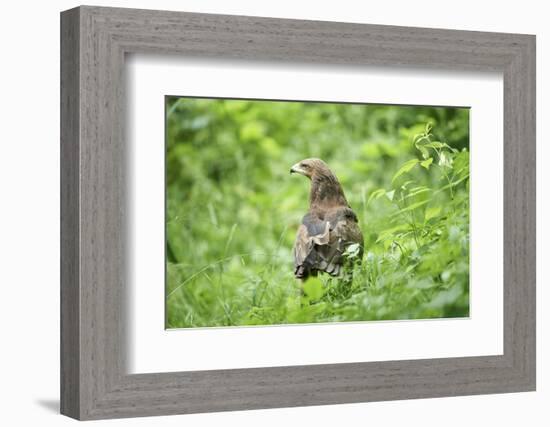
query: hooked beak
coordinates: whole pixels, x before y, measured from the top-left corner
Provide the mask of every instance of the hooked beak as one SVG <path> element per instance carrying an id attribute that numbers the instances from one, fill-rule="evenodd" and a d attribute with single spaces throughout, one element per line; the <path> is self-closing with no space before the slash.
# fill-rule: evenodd
<path id="1" fill-rule="evenodd" d="M 300 167 L 298 162 L 297 164 L 293 165 L 290 170 L 290 174 L 295 173 L 297 173 L 306 176 L 306 172 L 301 168 Z"/>

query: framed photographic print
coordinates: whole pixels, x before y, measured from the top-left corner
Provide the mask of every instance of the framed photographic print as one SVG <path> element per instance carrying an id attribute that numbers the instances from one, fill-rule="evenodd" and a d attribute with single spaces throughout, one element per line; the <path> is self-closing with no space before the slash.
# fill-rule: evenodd
<path id="1" fill-rule="evenodd" d="M 535 36 L 94 7 L 83 6 L 61 13 L 62 220 L 61 347 L 61 412 L 78 420 L 312 405 L 535 390 Z"/>

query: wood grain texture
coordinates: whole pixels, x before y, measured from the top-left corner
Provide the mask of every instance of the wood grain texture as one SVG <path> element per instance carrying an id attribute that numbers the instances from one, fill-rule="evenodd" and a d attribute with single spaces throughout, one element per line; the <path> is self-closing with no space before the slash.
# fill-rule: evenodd
<path id="1" fill-rule="evenodd" d="M 61 121 L 60 137 L 61 135 L 60 160 L 62 166 L 61 179 L 61 225 L 61 296 L 60 300 L 61 314 L 61 335 L 60 339 L 61 369 L 61 412 L 73 417 L 78 417 L 80 412 L 80 387 L 79 376 L 80 372 L 79 339 L 80 312 L 79 265 L 79 144 L 79 106 L 80 82 L 78 77 L 80 68 L 79 57 L 79 10 L 67 11 L 61 21 L 61 109 L 60 113 Z"/>
<path id="2" fill-rule="evenodd" d="M 62 92 L 61 96 L 62 224 L 62 362 L 61 393 L 62 413 L 78 419 L 93 419 L 251 409 L 535 390 L 535 36 L 233 16 L 90 7 L 82 7 L 62 13 Z M 125 297 L 131 274 L 126 263 L 128 235 L 125 213 L 127 204 L 126 166 L 124 55 L 128 53 L 174 54 L 187 56 L 289 62 L 298 66 L 306 62 L 351 67 L 374 65 L 447 69 L 501 71 L 504 76 L 504 166 L 504 355 L 497 356 L 244 369 L 129 375 L 126 369 Z"/>

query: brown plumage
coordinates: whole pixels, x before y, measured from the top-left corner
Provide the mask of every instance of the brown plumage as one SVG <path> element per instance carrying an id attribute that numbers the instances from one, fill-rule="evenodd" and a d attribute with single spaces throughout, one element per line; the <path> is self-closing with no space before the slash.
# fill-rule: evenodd
<path id="1" fill-rule="evenodd" d="M 310 200 L 309 211 L 303 218 L 297 234 L 294 250 L 295 270 L 294 274 L 297 278 L 305 280 L 310 276 L 315 276 L 319 272 L 326 272 L 333 276 L 340 275 L 344 262 L 343 254 L 348 246 L 355 243 L 360 245 L 360 260 L 363 249 L 363 236 L 359 227 L 357 217 L 349 205 L 339 182 L 336 177 L 322 160 L 313 158 L 303 160 L 291 167 L 290 172 L 304 175 L 311 180 Z"/>

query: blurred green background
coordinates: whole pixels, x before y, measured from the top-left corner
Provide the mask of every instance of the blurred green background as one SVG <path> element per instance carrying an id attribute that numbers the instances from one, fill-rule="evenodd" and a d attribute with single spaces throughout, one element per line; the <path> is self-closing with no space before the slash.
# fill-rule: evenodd
<path id="1" fill-rule="evenodd" d="M 458 108 L 207 99 L 166 97 L 166 240 L 167 250 L 166 327 L 170 328 L 450 317 L 469 316 L 469 109 Z M 363 262 L 355 268 L 352 284 L 322 275 L 307 282 L 301 296 L 298 282 L 294 279 L 292 249 L 297 228 L 308 208 L 309 179 L 288 173 L 293 164 L 307 157 L 319 157 L 325 161 L 340 180 L 348 200 L 358 216 L 365 239 Z"/>

